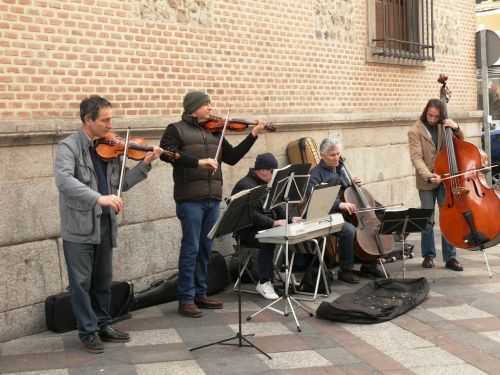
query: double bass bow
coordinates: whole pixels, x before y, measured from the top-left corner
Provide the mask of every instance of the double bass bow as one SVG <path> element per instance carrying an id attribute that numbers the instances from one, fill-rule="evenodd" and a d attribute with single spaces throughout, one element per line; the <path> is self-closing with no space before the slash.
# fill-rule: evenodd
<path id="1" fill-rule="evenodd" d="M 435 160 L 434 172 L 441 177 L 441 187 L 444 191 L 444 196 L 438 197 L 440 228 L 442 233 L 449 243 L 459 248 L 474 250 L 487 248 L 495 245 L 500 242 L 500 199 L 482 176 L 480 171 L 483 166 L 480 153 L 477 147 L 473 144 L 460 139 L 454 135 L 452 129 L 445 127 L 444 132 L 444 143 Z M 437 81 L 441 84 L 440 98 L 443 103 L 445 113 L 443 117 L 447 119 L 446 105 L 449 100 L 449 90 L 447 86 L 448 77 L 442 74 Z"/>

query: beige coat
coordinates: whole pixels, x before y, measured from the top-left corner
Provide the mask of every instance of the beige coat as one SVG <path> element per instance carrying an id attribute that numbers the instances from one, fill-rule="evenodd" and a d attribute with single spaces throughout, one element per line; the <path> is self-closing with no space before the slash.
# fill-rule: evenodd
<path id="1" fill-rule="evenodd" d="M 416 172 L 416 185 L 419 190 L 434 190 L 439 185 L 427 181 L 429 177 L 431 177 L 434 170 L 434 165 L 437 154 L 443 145 L 444 141 L 444 131 L 442 125 L 438 125 L 438 143 L 437 148 L 433 143 L 431 135 L 423 123 L 419 120 L 409 129 L 408 134 L 410 157 Z M 459 129 L 453 133 L 461 139 L 464 138 L 463 132 Z"/>

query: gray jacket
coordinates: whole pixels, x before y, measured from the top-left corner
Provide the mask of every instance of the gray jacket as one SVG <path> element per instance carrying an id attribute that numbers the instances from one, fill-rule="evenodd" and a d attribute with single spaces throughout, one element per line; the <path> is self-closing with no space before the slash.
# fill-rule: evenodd
<path id="1" fill-rule="evenodd" d="M 80 243 L 100 244 L 100 221 L 103 209 L 97 204 L 97 200 L 101 195 L 98 191 L 96 174 L 90 153 L 91 141 L 81 129 L 80 131 L 62 140 L 57 146 L 54 170 L 56 185 L 59 191 L 59 204 L 61 223 L 61 236 L 64 240 Z M 139 182 L 147 178 L 147 174 L 151 169 L 151 165 L 141 162 L 133 168 L 126 171 L 123 183 L 122 190 L 126 191 Z M 121 166 L 121 157 L 109 162 L 107 166 L 108 185 L 114 194 L 118 189 Z M 112 238 L 112 245 L 116 248 L 117 226 L 116 215 L 111 208 Z"/>

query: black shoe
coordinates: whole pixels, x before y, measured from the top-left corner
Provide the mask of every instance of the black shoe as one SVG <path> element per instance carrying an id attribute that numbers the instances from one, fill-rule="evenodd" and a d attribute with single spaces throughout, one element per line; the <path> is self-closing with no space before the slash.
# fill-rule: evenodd
<path id="1" fill-rule="evenodd" d="M 347 283 L 354 284 L 356 284 L 360 282 L 359 278 L 351 271 L 353 270 L 340 270 L 338 273 L 338 279 Z"/>
<path id="2" fill-rule="evenodd" d="M 96 354 L 103 353 L 104 351 L 104 347 L 102 342 L 98 335 L 94 333 L 84 337 L 85 338 L 81 338 L 81 341 L 84 347 L 87 352 Z"/>
<path id="3" fill-rule="evenodd" d="M 129 342 L 130 338 L 129 334 L 118 330 L 110 326 L 108 326 L 103 328 L 99 331 L 99 335 L 103 342 Z"/>
<path id="4" fill-rule="evenodd" d="M 433 257 L 429 256 L 425 256 L 423 261 L 422 263 L 422 267 L 425 268 L 434 268 L 434 262 Z"/>
<path id="5" fill-rule="evenodd" d="M 446 262 L 445 267 L 451 270 L 456 271 L 463 271 L 463 266 L 459 263 L 457 259 L 453 258 Z"/>
<path id="6" fill-rule="evenodd" d="M 362 265 L 360 269 L 360 273 L 376 278 L 384 278 L 386 277 L 382 270 L 376 265 L 375 265 L 369 264 L 371 265 Z M 389 273 L 387 276 L 389 277 Z"/>

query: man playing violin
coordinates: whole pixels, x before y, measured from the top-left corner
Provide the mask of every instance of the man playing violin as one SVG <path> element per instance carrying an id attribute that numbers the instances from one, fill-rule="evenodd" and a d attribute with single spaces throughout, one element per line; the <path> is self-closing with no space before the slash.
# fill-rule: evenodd
<path id="1" fill-rule="evenodd" d="M 321 159 L 318 165 L 313 168 L 310 172 L 309 188 L 311 191 L 314 186 L 322 183 L 326 183 L 334 185 L 342 185 L 343 190 L 347 188 L 349 184 L 342 170 L 340 161 L 341 159 L 342 145 L 334 138 L 325 138 L 320 145 L 320 153 Z M 339 240 L 339 247 L 340 269 L 338 273 L 338 278 L 345 282 L 354 284 L 359 282 L 359 278 L 353 273 L 354 257 L 354 246 L 356 227 L 349 222 L 345 222 L 341 230 L 335 234 Z M 354 204 L 347 202 L 342 202 L 338 196 L 332 207 L 332 212 L 342 212 L 349 215 L 354 214 L 357 208 Z M 382 271 L 378 268 L 376 264 L 363 264 L 359 272 L 379 278 L 385 277 Z M 359 178 L 353 178 L 355 183 L 360 183 Z"/>
<path id="2" fill-rule="evenodd" d="M 442 101 L 438 99 L 430 99 L 425 107 L 419 119 L 409 130 L 408 134 L 410 157 L 416 172 L 416 185 L 418 190 L 422 208 L 435 209 L 436 200 L 440 198 L 442 191 L 440 187 L 441 180 L 441 176 L 433 172 L 435 159 L 438 153 L 444 145 L 444 128 L 448 127 L 452 129 L 455 135 L 461 139 L 465 138 L 463 133 L 456 122 L 450 119 L 444 117 L 445 112 Z M 421 236 L 421 246 L 423 259 L 422 267 L 427 268 L 433 268 L 436 255 L 433 227 L 433 222 Z M 463 267 L 456 258 L 456 250 L 442 235 L 442 254 L 446 269 L 457 271 L 463 271 Z"/>
<path id="3" fill-rule="evenodd" d="M 242 142 L 234 147 L 224 138 L 219 153 L 219 160 L 215 160 L 221 134 L 208 131 L 203 125 L 210 119 L 212 110 L 209 95 L 196 91 L 187 93 L 183 100 L 183 112 L 181 121 L 168 125 L 161 139 L 160 146 L 165 149 L 173 150 L 179 153 L 179 157 L 174 160 L 166 156 L 161 156 L 162 160 L 173 164 L 174 198 L 176 202 L 176 214 L 181 222 L 182 236 L 178 267 L 179 268 L 177 292 L 179 303 L 178 313 L 184 316 L 196 318 L 203 316 L 200 308 L 219 309 L 223 307 L 222 301 L 207 298 L 207 268 L 213 242 L 207 238 L 207 234 L 215 223 L 219 213 L 219 204 L 222 197 L 222 175 L 219 162 L 235 165 L 249 150 L 257 139 L 259 133 L 264 130 L 265 125 L 259 122 Z"/>
<path id="4" fill-rule="evenodd" d="M 91 96 L 80 102 L 80 115 L 82 126 L 79 132 L 64 139 L 57 146 L 54 171 L 56 184 L 59 191 L 59 203 L 61 222 L 61 234 L 68 275 L 73 311 L 78 325 L 79 337 L 87 351 L 94 353 L 104 352 L 102 341 L 119 342 L 129 342 L 129 335 L 112 327 L 110 313 L 112 270 L 112 249 L 116 246 L 117 236 L 117 224 L 116 215 L 125 207 L 122 199 L 115 194 L 119 184 L 121 168 L 120 157 L 106 162 L 97 155 L 94 141 L 106 135 L 112 128 L 112 107 L 110 102 L 100 96 Z M 152 161 L 159 157 L 161 151 L 160 147 L 155 147 L 135 167 L 126 173 L 123 182 L 123 190 L 127 190 L 147 177 Z"/>

